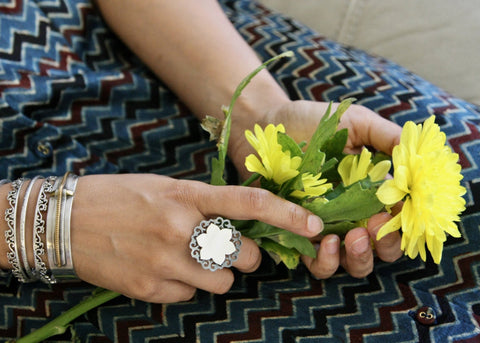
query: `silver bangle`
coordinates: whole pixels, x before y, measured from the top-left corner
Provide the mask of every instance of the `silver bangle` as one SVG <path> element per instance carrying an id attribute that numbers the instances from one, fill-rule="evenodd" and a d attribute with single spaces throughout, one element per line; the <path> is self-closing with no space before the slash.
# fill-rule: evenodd
<path id="1" fill-rule="evenodd" d="M 33 235 L 33 247 L 35 267 L 35 274 L 43 283 L 51 284 L 55 282 L 52 278 L 42 257 L 45 253 L 44 244 L 42 240 L 42 236 L 45 232 L 45 221 L 42 213 L 47 210 L 48 202 L 46 194 L 53 192 L 53 185 L 57 178 L 55 177 L 48 177 L 42 184 L 37 200 L 35 212 Z"/>
<path id="2" fill-rule="evenodd" d="M 8 193 L 7 200 L 10 206 L 5 212 L 5 220 L 7 224 L 8 228 L 5 232 L 6 243 L 10 250 L 7 254 L 7 258 L 12 267 L 12 272 L 15 277 L 21 282 L 25 282 L 27 277 L 21 267 L 19 258 L 17 245 L 16 238 L 16 223 L 18 204 L 18 197 L 22 187 L 24 185 L 25 179 L 21 178 L 16 180 L 11 184 L 12 190 Z"/>
<path id="3" fill-rule="evenodd" d="M 35 183 L 39 177 L 37 176 L 32 179 L 29 183 L 24 195 L 23 200 L 20 216 L 19 238 L 20 240 L 20 254 L 21 258 L 19 258 L 20 262 L 20 266 L 22 270 L 26 276 L 25 282 L 31 282 L 37 280 L 29 265 L 26 246 L 26 235 L 25 231 L 26 221 L 26 217 L 30 195 L 31 192 Z"/>
<path id="4" fill-rule="evenodd" d="M 67 172 L 62 179 L 58 179 L 55 183 L 53 194 L 49 200 L 47 216 L 47 251 L 49 266 L 53 276 L 56 279 L 72 279 L 77 278 L 74 269 L 71 250 L 70 227 L 72 205 L 78 178 L 76 175 Z"/>
<path id="5" fill-rule="evenodd" d="M 9 275 L 10 271 L 8 270 L 6 270 L 0 269 L 0 276 L 3 277 Z M 0 180 L 0 186 L 2 186 L 3 185 L 11 182 L 11 180 L 7 179 L 4 179 Z"/>

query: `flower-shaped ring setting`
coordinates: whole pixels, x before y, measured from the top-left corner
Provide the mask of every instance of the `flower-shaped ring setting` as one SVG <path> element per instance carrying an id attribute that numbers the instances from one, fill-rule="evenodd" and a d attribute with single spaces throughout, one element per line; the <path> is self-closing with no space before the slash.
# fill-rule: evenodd
<path id="1" fill-rule="evenodd" d="M 198 261 L 204 269 L 213 271 L 227 267 L 231 267 L 232 263 L 237 260 L 241 245 L 241 233 L 235 229 L 229 220 L 218 216 L 216 219 L 205 220 L 201 221 L 199 225 L 195 227 L 191 238 L 190 247 L 192 257 Z"/>

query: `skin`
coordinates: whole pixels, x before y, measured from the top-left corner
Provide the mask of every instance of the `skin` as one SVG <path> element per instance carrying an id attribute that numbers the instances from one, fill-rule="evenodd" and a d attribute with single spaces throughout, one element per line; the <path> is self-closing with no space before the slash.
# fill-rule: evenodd
<path id="1" fill-rule="evenodd" d="M 87 175 L 79 180 L 72 213 L 72 250 L 75 268 L 79 277 L 87 282 L 122 293 L 127 296 L 151 302 L 167 303 L 190 299 L 197 288 L 216 293 L 228 292 L 233 282 L 233 273 L 229 270 L 206 271 L 191 257 L 188 246 L 193 229 L 201 220 L 219 215 L 231 219 L 257 219 L 319 241 L 317 258 L 303 257 L 303 261 L 316 278 L 329 278 L 341 264 L 353 277 L 364 277 L 372 271 L 374 254 L 369 239 L 374 241 L 376 254 L 385 261 L 393 261 L 402 256 L 399 233 L 392 233 L 379 241 L 375 240 L 376 232 L 391 216 L 385 213 L 372 216 L 366 228 L 356 228 L 347 234 L 344 248 L 340 248 L 340 240 L 335 235 L 321 236 L 322 221 L 308 211 L 258 188 L 234 186 L 212 186 L 194 181 L 178 180 L 156 175 Z M 200 120 L 207 114 L 222 119 L 221 105 L 229 103 L 231 95 L 239 82 L 261 63 L 254 52 L 231 25 L 216 1 L 167 0 L 117 0 L 98 2 L 98 6 L 108 24 L 118 35 L 179 97 Z M 288 133 L 298 141 L 308 140 L 328 104 L 309 101 L 291 101 L 269 73 L 265 69 L 255 77 L 239 98 L 234 109 L 229 154 L 242 176 L 249 177 L 244 165 L 244 158 L 253 151 L 244 138 L 244 129 L 252 129 L 254 124 L 283 123 Z M 339 126 L 349 128 L 348 152 L 357 152 L 366 144 L 388 153 L 399 140 L 401 128 L 365 108 L 353 105 L 343 116 Z M 244 272 L 251 272 L 259 266 L 261 255 L 256 244 L 247 238 L 242 238 L 243 243 L 239 257 L 233 266 Z M 6 196 L 10 185 L 0 186 L 0 211 L 7 209 Z M 0 265 L 8 269 L 5 243 L 0 239 Z M 7 230 L 5 223 L 0 221 L 0 230 Z"/>

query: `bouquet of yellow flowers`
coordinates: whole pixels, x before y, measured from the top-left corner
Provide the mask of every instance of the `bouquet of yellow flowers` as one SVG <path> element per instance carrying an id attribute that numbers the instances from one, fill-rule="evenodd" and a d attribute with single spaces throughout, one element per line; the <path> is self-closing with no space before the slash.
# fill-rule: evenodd
<path id="1" fill-rule="evenodd" d="M 344 149 L 348 136 L 347 129 L 337 131 L 340 118 L 354 100 L 346 98 L 332 114 L 331 106 L 327 109 L 310 141 L 297 143 L 286 133 L 283 125 L 268 124 L 264 129 L 255 124 L 254 131 L 246 130 L 245 137 L 257 153 L 246 157 L 245 166 L 253 175 L 244 185 L 259 179 L 261 187 L 270 191 L 283 198 L 303 206 L 323 219 L 325 227 L 321 234 L 335 233 L 342 237 L 352 228 L 363 226 L 371 216 L 384 210 L 389 211 L 393 205 L 402 202 L 402 209 L 379 230 L 377 240 L 391 232 L 401 229 L 402 235 L 401 249 L 412 259 L 419 255 L 426 261 L 426 246 L 436 264 L 440 263 L 443 246 L 448 234 L 454 237 L 461 237 L 455 221 L 459 221 L 459 215 L 465 208 L 465 201 L 462 196 L 467 191 L 460 184 L 462 177 L 458 157 L 446 144 L 446 136 L 434 122 L 433 115 L 422 125 L 408 122 L 404 125 L 400 142 L 393 150 L 392 158 L 383 154 L 374 154 L 365 148 L 359 155 L 344 154 Z M 282 262 L 289 268 L 296 268 L 301 255 L 316 257 L 315 248 L 309 239 L 258 221 L 243 221 L 234 223 L 245 236 L 253 239 L 278 262 Z M 290 56 L 289 52 L 270 59 L 244 79 L 237 89 L 228 108 L 224 108 L 225 120 L 221 123 L 208 116 L 202 126 L 218 139 L 219 158 L 213 160 L 212 184 L 224 185 L 223 173 L 231 121 L 232 108 L 241 91 L 256 74 L 269 63 L 279 58 Z M 393 178 L 386 180 L 393 163 Z"/>
<path id="2" fill-rule="evenodd" d="M 304 207 L 321 217 L 325 225 L 322 234 L 334 233 L 343 236 L 352 228 L 363 225 L 373 214 L 389 209 L 399 202 L 403 202 L 402 210 L 383 226 L 378 233 L 377 240 L 393 231 L 401 229 L 402 233 L 401 247 L 409 257 L 414 258 L 419 254 L 425 261 L 427 247 L 436 263 L 440 263 L 443 246 L 448 234 L 459 238 L 460 233 L 455 223 L 466 206 L 462 196 L 466 190 L 460 184 L 462 177 L 457 155 L 445 144 L 446 137 L 435 123 L 433 115 L 421 126 L 408 121 L 403 128 L 400 144 L 393 149 L 393 178 L 384 180 L 392 166 L 389 156 L 381 154 L 374 155 L 365 148 L 359 155 L 344 154 L 344 149 L 348 136 L 347 129 L 336 131 L 342 115 L 352 103 L 354 99 L 345 99 L 332 114 L 331 107 L 327 109 L 309 143 L 303 142 L 297 143 L 286 133 L 283 125 L 268 124 L 264 129 L 255 124 L 254 132 L 247 130 L 244 136 L 257 152 L 246 157 L 245 165 L 253 174 L 243 185 L 248 185 L 259 179 L 261 187 Z M 258 221 L 238 221 L 234 224 L 246 236 L 253 239 L 277 261 L 292 269 L 297 266 L 301 255 L 316 257 L 316 251 L 309 239 Z M 245 78 L 237 88 L 228 107 L 222 108 L 226 117 L 223 121 L 207 116 L 201 125 L 217 140 L 218 158 L 213 158 L 211 184 L 225 186 L 224 171 L 231 125 L 231 115 L 235 101 L 252 78 L 270 63 L 282 57 L 291 56 L 291 51 L 268 60 Z M 17 340 L 17 342 L 39 342 L 51 336 L 65 332 L 71 321 L 91 309 L 120 295 L 115 292 L 99 288 L 89 297 L 37 331 Z"/>

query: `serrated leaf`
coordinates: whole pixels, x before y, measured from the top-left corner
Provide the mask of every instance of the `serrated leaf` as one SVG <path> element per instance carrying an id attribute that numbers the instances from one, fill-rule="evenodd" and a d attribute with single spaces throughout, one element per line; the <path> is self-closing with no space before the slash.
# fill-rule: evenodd
<path id="1" fill-rule="evenodd" d="M 309 172 L 315 175 L 321 170 L 315 162 L 316 156 L 323 147 L 326 142 L 332 138 L 335 134 L 341 117 L 355 99 L 349 98 L 340 103 L 334 113 L 330 116 L 331 108 L 331 102 L 329 105 L 325 113 L 322 117 L 314 133 L 306 150 L 300 169 L 301 172 Z"/>
<path id="2" fill-rule="evenodd" d="M 298 156 L 302 157 L 303 153 L 301 149 L 297 143 L 289 136 L 286 134 L 282 132 L 277 132 L 277 139 L 278 143 L 282 146 L 282 150 L 285 151 L 290 151 L 291 157 Z"/>
<path id="3" fill-rule="evenodd" d="M 284 230 L 283 232 L 270 238 L 274 240 L 281 245 L 287 248 L 294 249 L 298 251 L 302 255 L 306 255 L 315 258 L 316 256 L 316 251 L 313 245 L 309 239 L 289 231 Z"/>
<path id="4" fill-rule="evenodd" d="M 268 237 L 273 235 L 277 235 L 286 230 L 258 221 L 254 221 L 247 229 L 242 229 L 241 234 L 249 238 L 254 239 Z"/>
<path id="5" fill-rule="evenodd" d="M 264 238 L 259 246 L 266 250 L 269 254 L 273 254 L 272 258 L 277 261 L 280 260 L 285 264 L 288 269 L 294 269 L 298 266 L 300 258 L 300 253 L 294 249 L 285 248 L 285 247 L 269 239 Z"/>
<path id="6" fill-rule="evenodd" d="M 384 206 L 378 199 L 376 196 L 376 187 L 363 188 L 359 181 L 348 188 L 342 193 L 335 198 L 327 202 L 313 201 L 312 202 L 304 201 L 302 205 L 320 217 L 326 223 L 331 223 L 341 221 L 355 221 L 370 217 L 374 214 L 379 212 Z"/>
<path id="7" fill-rule="evenodd" d="M 328 160 L 329 159 L 335 158 L 339 161 L 341 161 L 345 155 L 343 152 L 348 139 L 348 129 L 341 129 L 335 133 L 331 139 L 327 140 L 321 148 L 325 153 Z"/>

